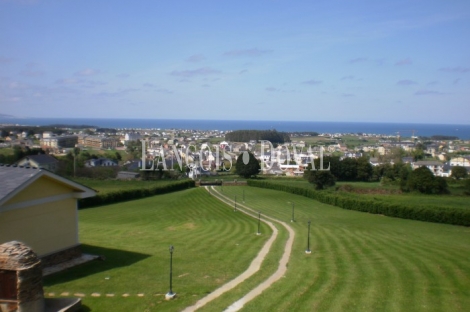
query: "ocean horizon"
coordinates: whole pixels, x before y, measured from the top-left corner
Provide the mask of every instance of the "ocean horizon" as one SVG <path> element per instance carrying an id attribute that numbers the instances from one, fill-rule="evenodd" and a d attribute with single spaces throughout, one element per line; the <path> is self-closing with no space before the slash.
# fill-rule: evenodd
<path id="1" fill-rule="evenodd" d="M 0 124 L 13 124 L 35 126 L 42 126 L 55 124 L 76 125 L 87 125 L 104 128 L 135 129 L 179 129 L 202 130 L 214 130 L 225 131 L 246 129 L 255 130 L 259 130 L 276 129 L 277 131 L 294 132 L 342 133 L 362 133 L 386 135 L 397 135 L 399 132 L 402 137 L 421 136 L 429 137 L 435 135 L 455 136 L 465 140 L 470 139 L 470 125 L 454 124 L 397 123 L 359 122 L 335 122 L 313 121 L 269 121 L 263 120 L 259 121 L 253 120 L 212 120 L 190 119 L 137 119 L 115 118 L 0 118 Z"/>

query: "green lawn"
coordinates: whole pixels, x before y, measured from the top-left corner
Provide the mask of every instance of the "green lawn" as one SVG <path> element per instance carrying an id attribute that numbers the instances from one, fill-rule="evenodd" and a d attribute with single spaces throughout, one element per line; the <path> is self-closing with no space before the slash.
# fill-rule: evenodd
<path id="1" fill-rule="evenodd" d="M 393 218 L 346 210 L 326 205 L 304 197 L 271 190 L 246 187 L 226 187 L 223 192 L 231 197 L 241 198 L 244 189 L 246 203 L 265 214 L 287 221 L 291 219 L 293 201 L 295 205 L 295 222 L 292 227 L 298 232 L 286 277 L 246 306 L 245 311 L 450 311 L 465 311 L 470 304 L 470 229 L 465 227 L 438 224 Z M 307 220 L 311 220 L 311 255 L 304 255 L 307 243 Z"/>
<path id="2" fill-rule="evenodd" d="M 466 311 L 470 303 L 470 228 L 407 220 L 347 210 L 319 203 L 311 199 L 283 192 L 245 186 L 241 187 L 216 187 L 225 195 L 242 203 L 244 194 L 246 204 L 261 212 L 262 216 L 271 216 L 289 223 L 297 233 L 286 276 L 245 306 L 244 311 Z M 257 222 L 219 201 L 200 188 L 129 202 L 79 211 L 80 223 L 80 236 L 85 252 L 105 255 L 106 260 L 90 263 L 45 279 L 45 293 L 84 293 L 83 304 L 92 311 L 178 311 L 194 302 L 243 271 L 255 256 L 268 236 L 269 228 L 262 224 L 261 236 L 253 235 L 257 230 Z M 282 253 L 287 234 L 279 226 L 280 234 L 260 272 L 228 293 L 208 304 L 200 311 L 222 311 L 275 271 L 275 266 Z M 178 299 L 167 303 L 162 297 L 168 290 L 168 247 L 175 244 L 174 263 L 174 289 L 178 294 Z M 310 239 L 312 254 L 306 256 L 308 219 L 312 221 Z M 89 296 L 94 292 L 116 294 L 113 298 Z M 295 206 L 295 223 L 290 223 L 293 202 Z M 126 299 L 121 296 L 125 293 L 131 294 Z"/>
<path id="3" fill-rule="evenodd" d="M 257 236 L 257 221 L 241 213 L 234 213 L 233 209 L 222 203 L 202 189 L 190 189 L 190 190 L 123 203 L 79 211 L 80 225 L 80 237 L 84 252 L 106 256 L 106 261 L 95 261 L 49 277 L 45 279 L 45 293 L 54 293 L 58 295 L 64 292 L 87 294 L 82 301 L 84 306 L 94 311 L 176 311 L 188 306 L 245 270 L 269 236 L 270 228 L 262 224 L 262 231 L 267 235 Z M 175 247 L 173 259 L 174 269 L 173 289 L 179 295 L 176 300 L 168 302 L 163 299 L 169 288 L 169 247 L 172 243 Z M 93 292 L 100 293 L 102 297 L 96 298 L 91 296 Z M 115 294 L 115 297 L 105 297 L 106 294 Z M 121 297 L 128 292 L 129 297 Z M 145 295 L 138 298 L 139 292 Z"/>
<path id="4" fill-rule="evenodd" d="M 409 206 L 438 207 L 450 207 L 466 209 L 469 208 L 469 197 L 461 195 L 428 195 L 416 193 L 388 194 L 378 194 L 373 192 L 369 194 L 360 194 L 348 192 L 342 192 L 344 196 L 359 198 L 380 202 L 384 202 L 397 204 L 401 204 Z M 335 186 L 340 186 L 348 184 L 355 188 L 372 189 L 399 190 L 397 186 L 382 186 L 377 182 L 338 182 Z M 284 179 L 273 179 L 269 182 L 284 184 L 313 189 L 313 185 L 302 179 L 294 179 L 290 180 Z M 451 189 L 455 186 L 450 186 L 452 193 L 459 194 L 463 193 L 462 189 L 456 190 Z M 331 189 L 326 192 L 336 192 Z"/>

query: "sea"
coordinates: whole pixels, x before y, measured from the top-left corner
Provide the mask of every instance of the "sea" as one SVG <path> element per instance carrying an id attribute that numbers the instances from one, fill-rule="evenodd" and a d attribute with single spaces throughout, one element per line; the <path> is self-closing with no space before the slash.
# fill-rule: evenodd
<path id="1" fill-rule="evenodd" d="M 298 121 L 235 120 L 213 120 L 191 119 L 146 119 L 102 118 L 0 118 L 0 124 L 7 124 L 39 126 L 58 124 L 73 125 L 87 125 L 104 128 L 129 129 L 177 129 L 200 130 L 215 130 L 224 131 L 245 129 L 246 130 L 263 130 L 274 129 L 278 131 L 293 132 L 343 133 L 361 133 L 399 136 L 406 137 L 410 137 L 413 135 L 423 137 L 429 137 L 436 135 L 454 136 L 464 140 L 470 140 L 470 125 L 452 124 L 399 123 L 355 122 Z"/>

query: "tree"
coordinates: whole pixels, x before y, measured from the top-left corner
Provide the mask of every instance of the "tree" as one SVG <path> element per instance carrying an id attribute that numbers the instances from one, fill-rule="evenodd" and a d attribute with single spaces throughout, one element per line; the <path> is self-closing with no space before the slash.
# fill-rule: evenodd
<path id="1" fill-rule="evenodd" d="M 468 176 L 468 172 L 466 168 L 462 166 L 453 166 L 451 170 L 451 177 L 452 177 L 458 180 L 460 179 L 467 178 Z"/>
<path id="2" fill-rule="evenodd" d="M 357 180 L 362 181 L 369 181 L 372 179 L 373 173 L 373 168 L 369 161 L 366 157 L 361 157 L 357 159 Z"/>
<path id="3" fill-rule="evenodd" d="M 315 189 L 320 190 L 324 189 L 325 187 L 334 186 L 335 184 L 336 179 L 334 175 L 328 170 L 319 170 L 315 171 L 311 171 L 309 175 L 308 176 L 308 181 L 313 184 L 315 185 Z"/>
<path id="4" fill-rule="evenodd" d="M 357 175 L 357 163 L 355 159 L 351 158 L 346 158 L 341 161 L 340 169 L 341 167 L 341 174 L 339 175 L 335 175 L 339 180 L 344 181 L 353 181 L 356 179 Z"/>
<path id="5" fill-rule="evenodd" d="M 414 151 L 412 151 L 413 160 L 416 161 L 424 159 L 424 148 L 423 144 L 419 143 L 417 143 L 415 148 Z"/>
<path id="6" fill-rule="evenodd" d="M 409 191 L 418 191 L 422 193 L 429 194 L 441 194 L 447 192 L 447 184 L 445 180 L 441 177 L 435 177 L 433 173 L 426 167 L 423 166 L 414 170 L 409 174 L 408 179 L 406 185 Z"/>
<path id="7" fill-rule="evenodd" d="M 252 153 L 250 152 L 245 151 L 238 156 L 236 164 L 236 173 L 241 176 L 245 178 L 249 178 L 252 176 L 256 176 L 259 172 L 261 167 L 258 161 Z"/>

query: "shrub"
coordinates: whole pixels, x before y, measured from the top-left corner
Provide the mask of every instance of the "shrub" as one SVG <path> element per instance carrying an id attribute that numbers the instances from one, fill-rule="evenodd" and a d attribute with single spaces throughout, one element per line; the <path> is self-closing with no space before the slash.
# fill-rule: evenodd
<path id="1" fill-rule="evenodd" d="M 432 207 L 410 206 L 380 202 L 376 202 L 364 199 L 353 198 L 338 194 L 325 192 L 299 187 L 267 182 L 269 181 L 249 180 L 246 183 L 251 186 L 271 189 L 288 192 L 293 194 L 300 195 L 311 198 L 323 203 L 336 206 L 345 209 L 354 210 L 377 214 L 381 214 L 392 217 L 440 223 L 444 223 L 456 225 L 470 226 L 470 210 L 446 207 L 438 208 Z"/>
<path id="2" fill-rule="evenodd" d="M 186 180 L 163 185 L 158 185 L 152 188 L 120 190 L 103 194 L 99 194 L 93 197 L 85 198 L 78 200 L 79 209 L 81 209 L 98 206 L 142 198 L 157 195 L 178 191 L 186 189 L 190 187 L 194 187 L 196 183 L 192 180 Z"/>

